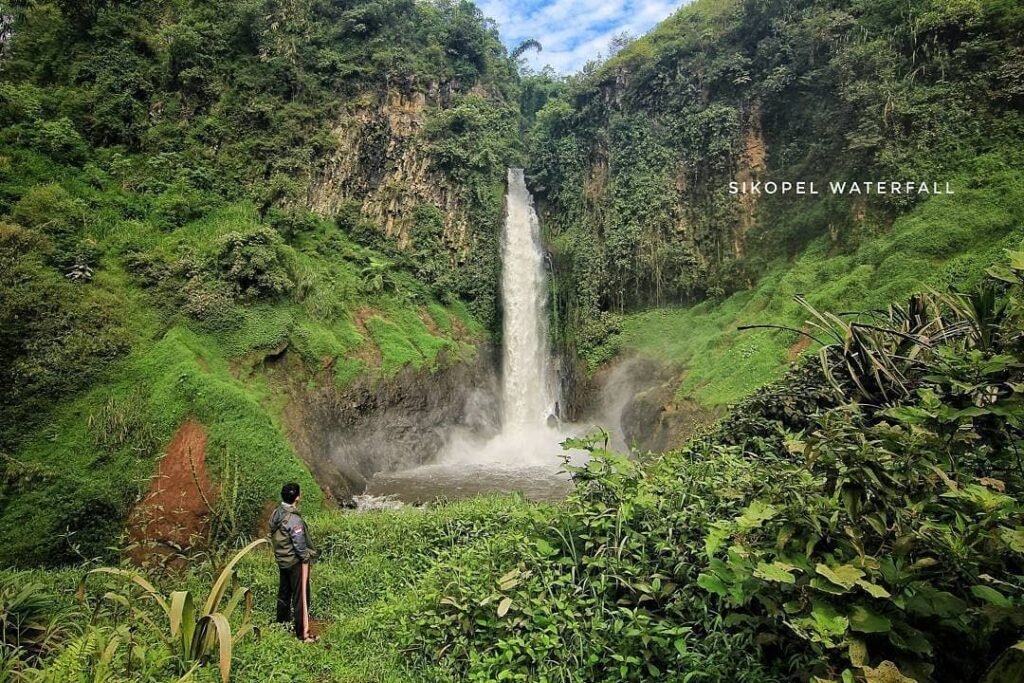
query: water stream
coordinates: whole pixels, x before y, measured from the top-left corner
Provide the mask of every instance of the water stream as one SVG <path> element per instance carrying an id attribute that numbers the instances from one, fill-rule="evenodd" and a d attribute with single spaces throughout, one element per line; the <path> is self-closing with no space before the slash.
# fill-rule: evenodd
<path id="1" fill-rule="evenodd" d="M 505 225 L 502 247 L 503 356 L 502 381 L 502 410 L 504 431 L 531 430 L 546 423 L 549 416 L 557 418 L 554 398 L 555 390 L 547 341 L 546 316 L 547 297 L 543 250 L 540 242 L 539 223 L 521 169 L 509 169 Z"/>
<path id="2" fill-rule="evenodd" d="M 547 301 L 546 274 L 538 220 L 521 169 L 509 169 L 502 251 L 503 342 L 500 425 L 465 424 L 451 428 L 434 463 L 405 471 L 377 474 L 369 484 L 368 494 L 389 495 L 411 502 L 428 501 L 436 497 L 460 498 L 491 491 L 521 491 L 528 497 L 539 500 L 560 499 L 569 488 L 568 476 L 561 469 L 563 458 L 562 442 L 571 430 L 560 422 L 558 392 L 547 335 Z M 481 413 L 468 404 L 465 413 L 469 416 Z M 488 397 L 476 393 L 470 401 L 486 401 Z"/>

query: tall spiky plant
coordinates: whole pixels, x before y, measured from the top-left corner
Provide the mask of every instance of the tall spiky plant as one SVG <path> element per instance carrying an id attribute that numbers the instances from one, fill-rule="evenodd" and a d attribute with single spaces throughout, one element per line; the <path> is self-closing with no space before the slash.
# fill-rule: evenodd
<path id="1" fill-rule="evenodd" d="M 151 583 L 139 573 L 124 569 L 104 567 L 89 571 L 80 586 L 80 595 L 84 599 L 85 583 L 90 575 L 105 574 L 127 579 L 158 605 L 169 621 L 166 630 L 154 624 L 143 612 L 136 615 L 158 632 L 178 658 L 181 669 L 186 673 L 207 662 L 216 648 L 219 654 L 220 679 L 225 683 L 229 682 L 234 644 L 250 632 L 256 630 L 250 620 L 253 601 L 251 589 L 237 585 L 235 567 L 244 556 L 259 546 L 269 542 L 265 539 L 260 539 L 251 543 L 236 554 L 219 574 L 200 609 L 190 590 L 174 591 L 166 597 Z M 243 608 L 242 622 L 236 631 L 231 631 L 230 618 L 241 604 Z M 229 585 L 235 585 L 235 590 L 223 609 L 219 608 L 228 591 Z M 103 597 L 125 604 L 120 596 L 108 594 Z"/>
<path id="2" fill-rule="evenodd" d="M 0 654 L 5 660 L 18 658 L 31 660 L 54 648 L 67 634 L 67 629 L 52 597 L 43 585 L 35 582 L 26 582 L 17 575 L 0 580 Z"/>
<path id="3" fill-rule="evenodd" d="M 821 344 L 819 355 L 824 375 L 835 390 L 845 394 L 844 383 L 849 382 L 865 403 L 880 406 L 898 402 L 910 396 L 914 388 L 911 379 L 914 370 L 923 367 L 925 354 L 936 346 L 954 339 L 971 336 L 975 327 L 963 306 L 953 306 L 950 297 L 933 292 L 912 295 L 905 305 L 891 305 L 884 311 L 876 311 L 838 314 L 820 311 L 800 296 L 794 298 L 811 316 L 807 322 L 810 332 L 777 325 L 744 326 L 738 329 L 767 328 L 786 329 L 808 337 Z"/>

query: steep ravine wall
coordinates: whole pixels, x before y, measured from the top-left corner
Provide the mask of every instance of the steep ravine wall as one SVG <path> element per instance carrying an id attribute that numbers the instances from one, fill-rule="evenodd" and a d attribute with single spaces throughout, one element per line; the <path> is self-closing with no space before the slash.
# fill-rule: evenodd
<path id="1" fill-rule="evenodd" d="M 430 157 L 424 151 L 421 133 L 427 117 L 427 106 L 441 106 L 451 94 L 433 82 L 425 90 L 393 89 L 378 93 L 367 93 L 352 103 L 336 123 L 331 134 L 338 147 L 312 179 L 307 194 L 307 206 L 315 212 L 327 216 L 335 215 L 345 202 L 358 201 L 364 215 L 380 226 L 384 233 L 404 247 L 409 244 L 415 209 L 420 203 L 436 207 L 444 215 L 445 241 L 453 250 L 466 247 L 468 222 L 467 209 L 460 187 L 432 169 Z"/>
<path id="2" fill-rule="evenodd" d="M 905 3 L 896 18 L 891 3 L 819 2 L 766 3 L 696 0 L 549 99 L 533 118 L 528 170 L 555 268 L 558 339 L 564 356 L 566 392 L 583 410 L 584 385 L 594 371 L 622 351 L 637 350 L 653 330 L 691 338 L 667 341 L 653 352 L 689 368 L 679 391 L 710 406 L 732 401 L 785 368 L 787 341 L 762 333 L 736 342 L 737 325 L 784 322 L 799 327 L 805 316 L 789 304 L 796 293 L 815 294 L 813 304 L 845 310 L 888 304 L 879 294 L 906 295 L 912 270 L 959 285 L 990 264 L 974 253 L 987 238 L 994 246 L 1017 222 L 1002 197 L 995 202 L 969 192 L 1000 186 L 1019 162 L 1020 90 L 1007 79 L 1020 38 L 1021 16 L 1002 3 L 951 4 Z M 866 189 L 832 192 L 830 182 L 948 181 L 964 175 L 954 198 Z M 647 329 L 620 334 L 625 322 L 652 308 L 670 308 L 678 321 L 696 304 L 702 308 L 677 330 L 645 318 Z M 934 224 L 933 239 L 903 237 L 871 249 L 901 230 L 916 232 L 918 214 Z M 784 183 L 815 183 L 817 196 L 777 190 Z M 960 261 L 940 274 L 939 260 Z M 760 182 L 762 195 L 748 185 Z"/>
<path id="3" fill-rule="evenodd" d="M 329 496 L 341 503 L 362 492 L 374 474 L 401 470 L 429 462 L 445 444 L 445 437 L 453 426 L 470 426 L 480 430 L 499 423 L 498 406 L 498 375 L 494 349 L 481 344 L 472 360 L 449 362 L 442 356 L 434 370 L 407 367 L 391 378 L 365 378 L 341 391 L 329 386 L 311 392 L 295 391 L 283 412 L 291 443 Z"/>

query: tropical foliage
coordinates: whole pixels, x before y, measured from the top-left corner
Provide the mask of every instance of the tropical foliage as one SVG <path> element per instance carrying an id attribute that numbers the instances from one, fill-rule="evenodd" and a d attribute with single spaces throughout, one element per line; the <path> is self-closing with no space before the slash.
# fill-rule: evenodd
<path id="1" fill-rule="evenodd" d="M 497 323 L 497 232 L 505 167 L 515 152 L 518 75 L 492 24 L 469 2 L 234 0 L 230 2 L 28 2 L 2 8 L 4 39 L 0 70 L 0 383 L 10 388 L 0 409 L 0 555 L 6 563 L 55 564 L 110 555 L 120 529 L 175 429 L 191 416 L 210 430 L 210 470 L 219 485 L 238 488 L 223 516 L 241 520 L 246 530 L 281 478 L 303 481 L 313 508 L 321 499 L 315 483 L 286 439 L 262 372 L 266 357 L 295 359 L 294 387 L 343 391 L 358 381 L 391 377 L 408 365 L 427 370 L 466 355 Z M 416 164 L 457 187 L 467 233 L 457 245 L 443 231 L 451 207 L 423 203 L 416 239 L 403 244 L 351 203 L 314 215 L 308 189 L 326 172 L 339 149 L 338 120 L 394 100 L 427 100 L 417 124 L 429 129 L 414 139 Z M 370 178 L 397 134 L 388 128 L 363 140 L 358 172 Z M 31 518 L 34 534 L 19 534 L 19 521 Z"/>
<path id="2" fill-rule="evenodd" d="M 1020 640 L 1024 610 L 1024 564 L 1021 449 L 1024 430 L 1021 373 L 1019 286 L 1008 292 L 991 282 L 975 296 L 927 294 L 855 321 L 810 309 L 812 323 L 827 339 L 818 359 L 811 359 L 780 383 L 755 394 L 707 436 L 647 464 L 608 452 L 599 440 L 586 443 L 593 459 L 575 473 L 577 489 L 564 513 L 555 517 L 546 530 L 520 536 L 511 557 L 453 569 L 453 580 L 442 588 L 437 607 L 420 619 L 425 656 L 435 656 L 474 680 L 805 680 L 979 681 L 1002 653 Z"/>
<path id="3" fill-rule="evenodd" d="M 0 683 L 220 681 L 644 681 L 898 683 L 1005 683 L 1024 679 L 1024 302 L 1021 9 L 1013 0 L 697 0 L 637 41 L 617 40 L 613 57 L 570 78 L 518 71 L 530 39 L 508 54 L 492 22 L 464 0 L 259 0 L 130 2 L 39 0 L 0 10 L 0 380 L 6 391 L 0 420 Z M 571 390 L 620 351 L 637 351 L 686 368 L 678 393 L 724 415 L 680 448 L 664 454 L 612 453 L 605 433 L 566 442 L 590 454 L 564 504 L 538 506 L 514 495 L 355 515 L 336 510 L 296 452 L 296 406 L 315 393 L 340 406 L 360 383 L 371 393 L 409 368 L 425 373 L 469 357 L 500 326 L 498 239 L 505 166 L 525 163 L 541 209 L 552 270 L 552 325 Z M 185 425 L 197 424 L 214 492 L 204 552 L 180 553 L 158 573 L 113 566 L 125 551 L 124 523 L 150 486 L 157 460 Z M 319 645 L 299 647 L 289 629 L 272 625 L 278 568 L 253 534 L 282 481 L 299 481 L 321 558 L 312 568 Z M 925 199 L 903 196 L 741 199 L 728 195 L 729 180 L 914 179 L 952 180 L 956 194 Z M 395 168 L 445 187 L 383 187 L 375 214 L 360 194 Z M 387 208 L 398 195 L 416 197 L 398 231 Z M 339 202 L 314 202 L 314 188 L 334 176 Z M 352 146 L 343 133 L 351 121 L 365 123 Z"/>
<path id="4" fill-rule="evenodd" d="M 615 328 L 593 324 L 602 312 L 629 311 L 652 305 L 687 304 L 749 289 L 760 277 L 787 269 L 787 260 L 818 240 L 828 254 L 846 255 L 889 229 L 895 219 L 923 201 L 924 194 L 830 195 L 829 181 L 909 180 L 950 183 L 958 205 L 973 201 L 964 193 L 998 183 L 999 167 L 1019 168 L 1020 92 L 1005 75 L 1015 72 L 1024 17 L 1012 2 L 911 2 L 706 0 L 692 3 L 605 62 L 593 65 L 551 90 L 542 74 L 525 85 L 531 118 L 529 175 L 539 200 L 557 267 L 563 343 L 589 359 Z M 814 182 L 821 196 L 730 195 L 730 182 Z M 962 230 L 986 230 L 982 214 L 957 227 Z"/>
<path id="5" fill-rule="evenodd" d="M 199 609 L 192 593 L 187 590 L 172 591 L 166 598 L 144 577 L 128 570 L 109 568 L 93 569 L 89 574 L 104 574 L 127 579 L 143 591 L 143 596 L 157 604 L 168 620 L 167 629 L 162 629 L 152 622 L 144 611 L 132 610 L 131 594 L 108 592 L 103 597 L 130 610 L 129 619 L 141 622 L 161 634 L 170 651 L 174 654 L 180 673 L 186 676 L 210 659 L 216 646 L 221 680 L 226 683 L 230 677 L 234 645 L 254 629 L 250 619 L 253 603 L 252 590 L 236 585 L 235 567 L 249 552 L 269 541 L 261 539 L 249 544 L 230 560 L 215 580 L 208 596 Z M 239 606 L 243 608 L 241 624 L 233 631 L 230 619 Z M 222 609 L 221 604 L 232 586 L 234 592 Z M 84 595 L 86 584 L 84 578 L 79 592 Z M 116 645 L 108 644 L 112 652 Z"/>

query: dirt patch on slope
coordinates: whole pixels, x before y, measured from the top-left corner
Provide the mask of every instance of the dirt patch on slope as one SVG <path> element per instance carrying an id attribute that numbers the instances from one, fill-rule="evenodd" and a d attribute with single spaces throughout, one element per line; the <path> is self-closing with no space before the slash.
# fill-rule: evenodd
<path id="1" fill-rule="evenodd" d="M 788 348 L 788 359 L 791 364 L 799 358 L 803 351 L 807 349 L 811 344 L 811 338 L 802 335 Z"/>
<path id="2" fill-rule="evenodd" d="M 174 566 L 183 561 L 189 550 L 199 545 L 207 539 L 212 515 L 211 507 L 215 501 L 215 492 L 209 478 L 205 462 L 207 434 L 203 426 L 193 418 L 189 418 L 179 428 L 171 440 L 166 453 L 159 463 L 147 494 L 135 507 L 128 519 L 128 536 L 131 543 L 128 554 L 133 563 L 142 566 Z"/>
<path id="3" fill-rule="evenodd" d="M 441 329 L 439 328 L 437 323 L 430 314 L 425 307 L 420 307 L 418 310 L 418 316 L 427 328 L 431 335 L 437 337 L 441 337 L 445 336 Z"/>
<path id="4" fill-rule="evenodd" d="M 359 307 L 352 315 L 353 322 L 359 333 L 365 340 L 363 344 L 353 352 L 352 357 L 361 360 L 370 368 L 377 368 L 381 366 L 382 360 L 381 353 L 367 327 L 366 322 L 373 317 L 383 317 L 380 311 L 371 307 Z"/>

